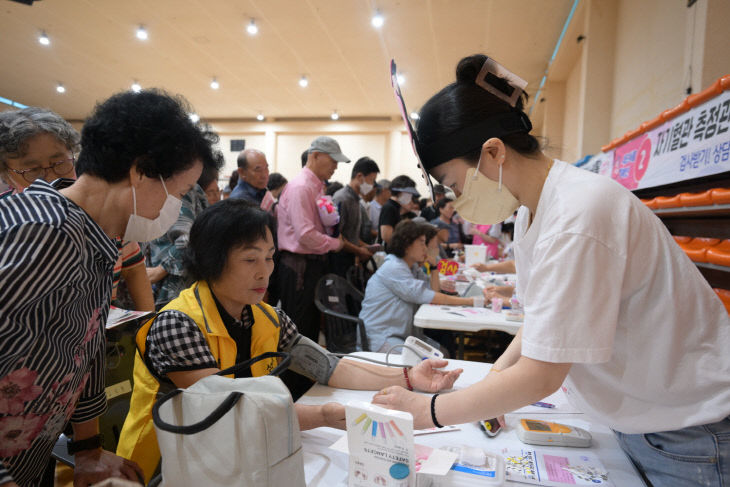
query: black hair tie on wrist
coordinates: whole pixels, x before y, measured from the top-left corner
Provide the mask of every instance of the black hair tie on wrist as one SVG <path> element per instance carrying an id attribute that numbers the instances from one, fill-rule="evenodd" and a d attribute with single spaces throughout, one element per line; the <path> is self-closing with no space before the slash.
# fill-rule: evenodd
<path id="1" fill-rule="evenodd" d="M 435 411 L 435 401 L 437 396 L 439 396 L 439 393 L 437 393 L 432 396 L 431 403 L 431 416 L 433 424 L 438 428 L 443 428 L 443 425 L 442 425 L 437 421 Z"/>

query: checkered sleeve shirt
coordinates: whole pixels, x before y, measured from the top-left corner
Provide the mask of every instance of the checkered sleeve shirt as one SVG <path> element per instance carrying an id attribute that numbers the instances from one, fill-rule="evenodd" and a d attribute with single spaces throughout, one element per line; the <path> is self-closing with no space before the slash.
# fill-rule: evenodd
<path id="1" fill-rule="evenodd" d="M 219 366 L 212 354 L 203 334 L 196 323 L 188 315 L 176 310 L 168 310 L 160 313 L 155 320 L 149 331 L 146 342 L 148 365 L 155 376 L 163 377 L 170 372 L 194 370 L 209 368 L 218 368 Z M 298 334 L 297 328 L 293 321 L 279 308 L 275 308 L 280 323 L 280 336 L 278 346 L 278 351 L 285 349 Z M 241 320 L 236 320 L 235 326 L 242 326 L 247 329 L 253 326 L 253 314 L 250 306 L 245 306 L 241 315 Z"/>

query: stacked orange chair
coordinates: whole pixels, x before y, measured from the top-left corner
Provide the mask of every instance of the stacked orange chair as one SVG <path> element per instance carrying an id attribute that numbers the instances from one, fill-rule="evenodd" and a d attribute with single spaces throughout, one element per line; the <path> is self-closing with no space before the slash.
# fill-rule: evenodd
<path id="1" fill-rule="evenodd" d="M 713 203 L 711 196 L 712 190 L 708 190 L 703 192 L 697 193 L 683 193 L 679 194 L 680 206 L 686 207 L 707 206 L 711 206 Z"/>
<path id="2" fill-rule="evenodd" d="M 706 256 L 707 262 L 712 264 L 730 267 L 730 240 L 724 240 L 716 245 L 707 249 Z"/>
<path id="3" fill-rule="evenodd" d="M 716 188 L 711 190 L 711 196 L 713 204 L 719 205 L 722 204 L 730 204 L 730 188 Z"/>
<path id="4" fill-rule="evenodd" d="M 728 313 L 729 315 L 730 313 L 730 291 L 725 289 L 723 289 L 715 288 L 714 290 L 723 303 Z"/>
<path id="5" fill-rule="evenodd" d="M 683 250 L 693 262 L 706 263 L 707 262 L 707 253 L 708 249 L 720 244 L 720 239 L 714 238 L 692 238 L 691 240 L 682 242 L 678 241 L 677 242 Z M 675 242 L 677 239 L 675 236 Z"/>

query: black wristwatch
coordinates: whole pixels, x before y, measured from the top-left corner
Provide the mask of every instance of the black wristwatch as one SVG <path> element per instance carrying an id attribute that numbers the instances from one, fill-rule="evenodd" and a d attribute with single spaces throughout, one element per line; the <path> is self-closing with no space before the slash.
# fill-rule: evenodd
<path id="1" fill-rule="evenodd" d="M 97 449 L 102 447 L 103 437 L 100 433 L 96 435 L 83 440 L 76 441 L 68 440 L 67 447 L 68 454 L 73 455 L 80 451 Z"/>

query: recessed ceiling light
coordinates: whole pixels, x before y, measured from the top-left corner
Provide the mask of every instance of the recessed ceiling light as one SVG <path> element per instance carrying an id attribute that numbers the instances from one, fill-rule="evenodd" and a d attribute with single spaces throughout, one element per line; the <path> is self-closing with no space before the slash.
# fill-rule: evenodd
<path id="1" fill-rule="evenodd" d="M 59 93 L 65 93 L 66 90 L 62 83 L 58 83 L 57 88 L 56 86 L 56 91 Z"/>
<path id="2" fill-rule="evenodd" d="M 307 87 L 308 85 L 308 80 L 306 76 L 304 75 L 302 75 L 299 81 L 299 85 L 302 87 Z"/>
<path id="3" fill-rule="evenodd" d="M 265 118 L 263 114 L 264 113 L 259 113 L 256 118 L 259 121 L 263 121 Z"/>
<path id="4" fill-rule="evenodd" d="M 210 84 L 211 89 L 216 90 L 218 90 L 220 86 L 220 85 L 216 78 L 213 78 Z"/>
<path id="5" fill-rule="evenodd" d="M 141 40 L 147 40 L 148 38 L 148 33 L 144 26 L 140 25 L 137 30 L 136 33 L 136 37 Z"/>
<path id="6" fill-rule="evenodd" d="M 249 23 L 246 28 L 247 31 L 249 35 L 253 36 L 257 34 L 259 29 L 254 19 L 251 19 Z"/>
<path id="7" fill-rule="evenodd" d="M 46 46 L 50 45 L 50 40 L 45 31 L 41 31 L 41 32 L 38 38 L 39 43 Z"/>
<path id="8" fill-rule="evenodd" d="M 337 111 L 335 110 L 334 110 L 331 115 L 331 119 L 333 120 L 337 120 L 339 119 L 339 115 Z"/>
<path id="9" fill-rule="evenodd" d="M 380 11 L 376 10 L 376 11 L 371 20 L 371 24 L 376 28 L 380 28 L 383 26 L 384 22 L 384 18 Z"/>
<path id="10" fill-rule="evenodd" d="M 418 120 L 420 117 L 418 113 L 417 112 L 413 112 L 410 114 L 410 118 L 414 120 Z"/>
<path id="11" fill-rule="evenodd" d="M 190 120 L 194 123 L 197 123 L 200 119 L 199 115 L 196 113 L 190 113 L 189 116 Z"/>
<path id="12" fill-rule="evenodd" d="M 404 75 L 402 74 L 397 74 L 397 81 L 399 85 L 403 85 L 404 84 L 406 80 Z"/>
<path id="13" fill-rule="evenodd" d="M 139 93 L 141 90 L 142 89 L 140 84 L 136 81 L 135 80 L 131 86 L 131 90 L 136 93 Z"/>

